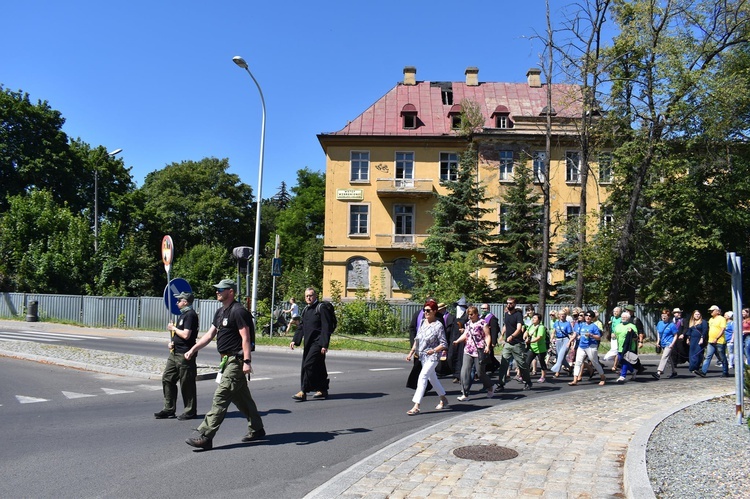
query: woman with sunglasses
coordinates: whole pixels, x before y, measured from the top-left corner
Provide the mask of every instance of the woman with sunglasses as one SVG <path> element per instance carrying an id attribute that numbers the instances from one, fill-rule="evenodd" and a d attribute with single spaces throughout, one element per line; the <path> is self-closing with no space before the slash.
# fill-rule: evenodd
<path id="1" fill-rule="evenodd" d="M 477 307 L 471 305 L 467 310 L 468 320 L 464 327 L 464 333 L 452 343 L 456 345 L 465 342 L 460 380 L 462 388 L 462 395 L 458 397 L 458 401 L 468 401 L 470 389 L 473 379 L 471 372 L 473 367 L 487 392 L 487 397 L 492 398 L 494 394 L 492 383 L 486 372 L 487 362 L 481 362 L 485 359 L 489 360 L 491 339 L 490 326 L 480 317 Z"/>
<path id="2" fill-rule="evenodd" d="M 441 398 L 435 409 L 440 410 L 448 408 L 448 401 L 446 397 L 446 392 L 442 386 L 435 372 L 440 356 L 440 352 L 447 349 L 447 342 L 443 325 L 437 318 L 438 304 L 433 300 L 428 300 L 424 306 L 424 318 L 418 328 L 414 342 L 410 352 L 405 359 L 410 362 L 415 355 L 421 360 L 422 368 L 419 374 L 416 390 L 412 400 L 414 404 L 411 410 L 407 411 L 407 415 L 416 415 L 420 413 L 420 404 L 424 395 L 428 380 Z"/>

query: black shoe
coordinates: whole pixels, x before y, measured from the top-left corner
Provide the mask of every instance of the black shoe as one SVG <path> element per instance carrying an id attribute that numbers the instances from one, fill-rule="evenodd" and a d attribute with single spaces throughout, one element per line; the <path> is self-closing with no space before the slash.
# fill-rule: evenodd
<path id="1" fill-rule="evenodd" d="M 693 371 L 693 373 L 703 378 L 707 377 L 706 376 L 706 375 L 701 369 Z"/>
<path id="2" fill-rule="evenodd" d="M 177 417 L 178 420 L 182 421 L 186 420 L 190 420 L 196 418 L 196 414 L 194 413 L 183 413 L 178 416 Z"/>
<path id="3" fill-rule="evenodd" d="M 304 392 L 301 391 L 292 396 L 293 399 L 297 401 L 306 401 L 307 399 L 307 394 Z"/>
<path id="4" fill-rule="evenodd" d="M 498 383 L 495 387 L 494 391 L 495 393 L 504 391 L 504 384 L 502 384 Z"/>
<path id="5" fill-rule="evenodd" d="M 532 388 L 532 384 L 530 383 L 525 383 L 523 389 L 525 391 L 530 390 Z"/>
<path id="6" fill-rule="evenodd" d="M 241 440 L 243 442 L 249 442 L 261 439 L 266 436 L 266 433 L 264 429 L 260 429 L 262 430 L 253 431 L 249 431 Z"/>
<path id="7" fill-rule="evenodd" d="M 205 450 L 212 450 L 212 438 L 209 438 L 202 434 L 200 436 L 193 438 L 188 438 L 186 441 L 187 444 L 191 446 Z"/>
<path id="8" fill-rule="evenodd" d="M 660 380 L 661 376 L 661 374 L 657 371 L 656 373 L 652 373 L 652 377 L 656 380 Z"/>
<path id="9" fill-rule="evenodd" d="M 171 419 L 176 417 L 175 412 L 171 412 L 164 410 L 162 410 L 154 414 L 155 419 Z"/>
<path id="10" fill-rule="evenodd" d="M 676 377 L 679 375 L 675 372 L 672 372 L 674 373 L 670 374 L 668 378 L 671 379 Z"/>
<path id="11" fill-rule="evenodd" d="M 328 396 L 328 391 L 318 391 L 311 397 L 314 399 L 326 399 Z"/>

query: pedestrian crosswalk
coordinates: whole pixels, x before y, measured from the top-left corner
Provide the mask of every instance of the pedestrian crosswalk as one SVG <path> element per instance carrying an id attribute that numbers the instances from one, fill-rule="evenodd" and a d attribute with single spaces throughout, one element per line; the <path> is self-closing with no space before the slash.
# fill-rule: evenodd
<path id="1" fill-rule="evenodd" d="M 69 334 L 65 333 L 55 333 L 36 331 L 8 330 L 0 331 L 0 341 L 22 341 L 31 342 L 54 343 L 65 340 L 70 341 L 97 340 L 106 339 L 98 336 Z"/>

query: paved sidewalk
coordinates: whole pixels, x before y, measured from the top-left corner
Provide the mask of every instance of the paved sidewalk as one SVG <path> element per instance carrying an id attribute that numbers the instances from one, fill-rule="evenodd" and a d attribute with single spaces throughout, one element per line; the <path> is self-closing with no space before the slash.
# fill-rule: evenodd
<path id="1" fill-rule="evenodd" d="M 447 422 L 442 422 L 395 443 L 350 468 L 310 493 L 308 498 L 389 498 L 414 497 L 446 498 L 453 497 L 584 498 L 654 497 L 646 470 L 645 453 L 648 437 L 655 426 L 669 415 L 693 403 L 734 392 L 734 380 L 718 378 L 698 379 L 689 376 L 656 382 L 650 378 L 621 385 L 611 384 L 604 387 L 512 402 L 500 401 L 492 408 L 459 416 Z M 470 445 L 497 445 L 518 451 L 518 457 L 505 461 L 482 462 L 454 457 L 453 449 Z"/>

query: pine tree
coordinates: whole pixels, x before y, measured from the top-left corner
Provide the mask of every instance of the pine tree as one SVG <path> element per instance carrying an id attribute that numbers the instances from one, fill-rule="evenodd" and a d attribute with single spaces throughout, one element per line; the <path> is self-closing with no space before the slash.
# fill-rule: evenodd
<path id="1" fill-rule="evenodd" d="M 534 192 L 531 172 L 524 160 L 514 165 L 513 177 L 514 181 L 501 198 L 503 209 L 499 242 L 494 246 L 492 259 L 495 263 L 495 277 L 497 291 L 502 295 L 515 297 L 521 302 L 531 303 L 538 299 L 539 289 L 542 238 L 541 229 L 542 208 L 539 204 L 540 196 Z"/>

